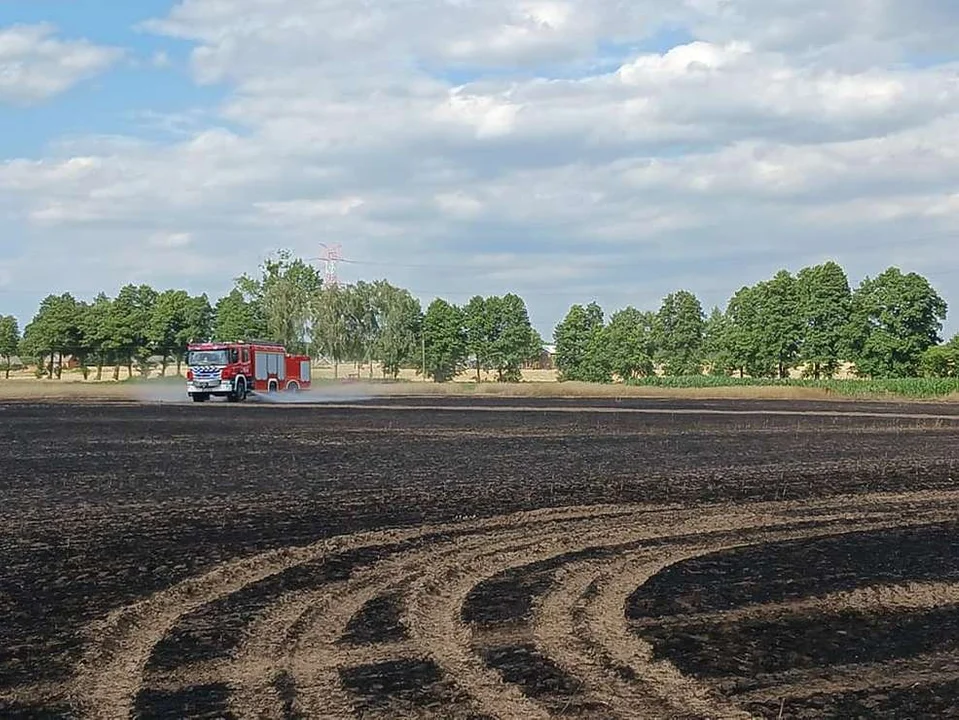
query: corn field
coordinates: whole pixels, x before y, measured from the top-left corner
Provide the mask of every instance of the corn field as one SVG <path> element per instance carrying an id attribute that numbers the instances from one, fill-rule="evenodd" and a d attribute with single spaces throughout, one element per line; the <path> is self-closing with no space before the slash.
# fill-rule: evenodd
<path id="1" fill-rule="evenodd" d="M 699 376 L 664 377 L 656 376 L 632 380 L 628 384 L 643 387 L 673 388 L 764 387 L 788 387 L 816 389 L 842 396 L 858 397 L 889 396 L 912 398 L 937 398 L 959 393 L 959 378 L 907 378 L 885 379 L 847 379 L 837 380 L 740 378 L 703 375 Z"/>

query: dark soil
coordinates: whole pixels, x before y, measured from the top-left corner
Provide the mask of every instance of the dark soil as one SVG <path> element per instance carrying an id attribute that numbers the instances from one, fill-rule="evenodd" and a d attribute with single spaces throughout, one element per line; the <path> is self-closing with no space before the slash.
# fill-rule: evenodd
<path id="1" fill-rule="evenodd" d="M 402 593 L 390 593 L 372 599 L 349 621 L 343 641 L 356 645 L 365 645 L 379 643 L 397 642 L 409 638 L 408 629 L 401 624 L 402 604 Z"/>
<path id="2" fill-rule="evenodd" d="M 468 700 L 454 685 L 445 679 L 440 668 L 432 660 L 403 658 L 396 660 L 342 669 L 340 673 L 343 685 L 359 699 L 359 709 L 361 716 L 372 710 L 389 710 L 389 717 L 405 717 L 411 708 L 437 711 L 441 716 L 444 711 L 450 717 L 464 714 L 453 712 L 453 706 L 467 704 Z"/>
<path id="3" fill-rule="evenodd" d="M 959 679 L 948 682 L 926 684 L 905 688 L 877 689 L 855 692 L 844 692 L 831 695 L 818 695 L 808 698 L 747 705 L 748 710 L 763 718 L 777 719 L 781 717 L 793 720 L 900 720 L 904 718 L 959 718 Z"/>
<path id="4" fill-rule="evenodd" d="M 748 678 L 756 674 L 851 663 L 873 663 L 938 651 L 951 652 L 959 648 L 959 607 L 951 606 L 922 612 L 886 613 L 879 615 L 845 610 L 832 614 L 807 614 L 764 622 L 750 621 L 719 625 L 692 624 L 649 629 L 642 635 L 654 645 L 656 657 L 668 658 L 684 672 L 698 677 L 737 676 Z"/>
<path id="5" fill-rule="evenodd" d="M 583 688 L 582 681 L 566 673 L 549 658 L 541 654 L 534 645 L 528 644 L 513 645 L 481 649 L 481 653 L 488 666 L 500 672 L 505 681 L 519 686 L 523 693 L 538 700 L 554 711 L 570 717 L 606 718 L 611 716 L 602 706 L 578 697 Z"/>
<path id="6" fill-rule="evenodd" d="M 142 690 L 138 695 L 134 712 L 136 718 L 155 720 L 181 720 L 186 717 L 208 720 L 234 720 L 235 716 L 228 710 L 229 688 L 224 685 L 217 684 L 182 688 L 175 691 Z"/>
<path id="7" fill-rule="evenodd" d="M 733 696 L 750 690 L 760 675 L 819 668 L 827 678 L 829 666 L 876 663 L 877 682 L 884 678 L 881 662 L 920 657 L 932 653 L 954 653 L 959 646 L 959 606 L 950 604 L 926 609 L 878 611 L 843 607 L 791 613 L 787 606 L 774 616 L 736 620 L 697 619 L 697 613 L 732 610 L 752 605 L 797 601 L 810 596 L 911 581 L 959 581 L 959 524 L 950 522 L 751 546 L 702 556 L 666 568 L 634 593 L 627 605 L 627 616 L 643 622 L 636 629 L 653 647 L 655 657 L 668 659 L 684 673 L 701 678 L 721 680 L 725 692 Z M 959 704 L 954 694 L 937 695 L 937 687 L 953 687 L 937 681 L 935 662 L 930 660 L 930 676 L 920 687 L 900 690 L 851 692 L 794 699 L 785 691 L 785 717 L 938 717 Z M 759 703 L 751 708 L 767 717 L 778 717 L 780 703 Z M 929 700 L 929 714 L 915 714 L 917 704 Z"/>
<path id="8" fill-rule="evenodd" d="M 798 599 L 809 595 L 851 590 L 867 585 L 908 581 L 959 580 L 959 523 L 926 525 L 748 546 L 735 550 L 705 555 L 670 566 L 652 578 L 631 596 L 627 605 L 627 616 L 636 619 L 732 609 L 750 604 Z"/>
<path id="9" fill-rule="evenodd" d="M 282 705 L 281 706 L 282 720 L 306 720 L 306 717 L 298 707 L 296 702 L 297 698 L 296 682 L 288 672 L 283 671 L 275 677 L 272 684 Z"/>
<path id="10" fill-rule="evenodd" d="M 486 627 L 519 622 L 530 618 L 534 599 L 547 591 L 551 587 L 557 564 L 552 562 L 541 562 L 508 570 L 476 585 L 469 593 L 462 609 L 461 616 L 464 622 Z"/>
<path id="11" fill-rule="evenodd" d="M 6 720 L 73 720 L 80 717 L 76 711 L 67 705 L 39 705 L 0 700 L 0 716 Z"/>

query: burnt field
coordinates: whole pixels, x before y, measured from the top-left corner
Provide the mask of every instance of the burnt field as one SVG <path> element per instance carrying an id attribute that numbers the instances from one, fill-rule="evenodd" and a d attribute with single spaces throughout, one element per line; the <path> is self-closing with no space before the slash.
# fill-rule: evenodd
<path id="1" fill-rule="evenodd" d="M 959 406 L 737 402 L 407 399 L 342 405 L 0 404 L 0 717 L 331 718 L 757 718 L 959 717 Z"/>

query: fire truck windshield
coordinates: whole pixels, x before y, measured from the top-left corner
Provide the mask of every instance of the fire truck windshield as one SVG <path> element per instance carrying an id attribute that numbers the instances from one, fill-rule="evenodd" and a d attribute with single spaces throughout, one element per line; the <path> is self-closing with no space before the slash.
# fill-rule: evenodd
<path id="1" fill-rule="evenodd" d="M 227 350 L 207 350 L 205 351 L 192 351 L 188 353 L 187 359 L 187 363 L 189 367 L 206 366 L 225 366 L 229 364 L 229 354 Z"/>

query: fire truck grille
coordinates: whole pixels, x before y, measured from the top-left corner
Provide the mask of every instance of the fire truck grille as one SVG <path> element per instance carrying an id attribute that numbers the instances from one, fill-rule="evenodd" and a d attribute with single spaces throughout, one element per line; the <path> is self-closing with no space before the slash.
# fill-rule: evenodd
<path id="1" fill-rule="evenodd" d="M 201 387 L 206 386 L 210 386 L 219 384 L 221 377 L 220 369 L 216 367 L 201 366 L 193 368 L 194 384 Z"/>

